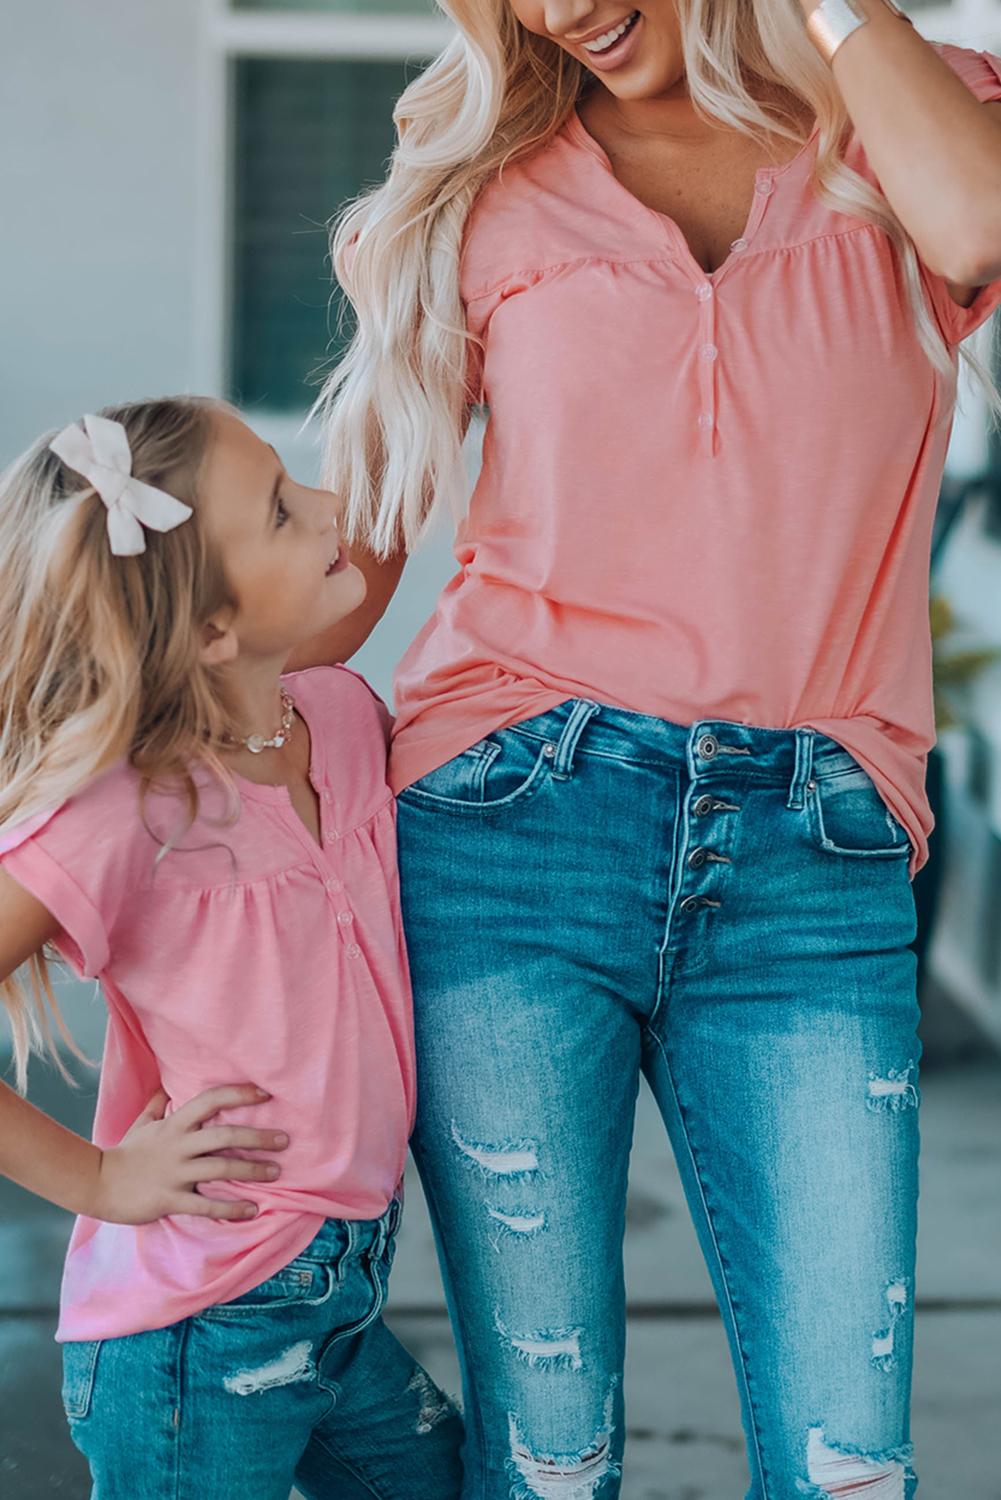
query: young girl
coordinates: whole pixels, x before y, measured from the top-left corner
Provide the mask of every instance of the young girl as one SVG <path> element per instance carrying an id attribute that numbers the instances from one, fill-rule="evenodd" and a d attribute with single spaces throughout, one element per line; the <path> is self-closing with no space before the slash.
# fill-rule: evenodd
<path id="1" fill-rule="evenodd" d="M 9 976 L 30 958 L 40 1004 L 45 990 L 42 946 L 51 943 L 79 976 L 100 977 L 110 1016 L 93 1147 L 47 1119 L 9 1089 L 0 1090 L 0 1169 L 78 1214 L 61 1293 L 65 1409 L 101 1500 L 287 1500 L 293 1482 L 307 1497 L 454 1497 L 459 1491 L 459 1415 L 380 1321 L 400 1206 L 398 1192 L 414 1101 L 410 1003 L 395 872 L 394 805 L 385 780 L 385 713 L 362 680 L 338 667 L 281 675 L 292 650 L 360 605 L 365 583 L 340 544 L 334 496 L 293 483 L 272 451 L 223 406 L 178 398 L 124 406 L 38 441 L 0 485 L 0 961 L 23 1087 L 30 1020 Z M 282 1151 L 282 1168 L 258 1154 Z"/>

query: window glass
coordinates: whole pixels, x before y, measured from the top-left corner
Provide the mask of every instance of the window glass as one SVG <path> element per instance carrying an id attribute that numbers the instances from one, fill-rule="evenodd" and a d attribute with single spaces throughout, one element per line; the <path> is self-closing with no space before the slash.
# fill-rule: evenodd
<path id="1" fill-rule="evenodd" d="M 277 411 L 303 411 L 317 394 L 317 374 L 342 348 L 350 330 L 339 329 L 344 299 L 332 293 L 326 223 L 346 201 L 383 179 L 394 141 L 392 108 L 415 69 L 403 62 L 241 57 L 234 62 L 234 205 L 232 262 L 231 396 L 243 405 Z"/>

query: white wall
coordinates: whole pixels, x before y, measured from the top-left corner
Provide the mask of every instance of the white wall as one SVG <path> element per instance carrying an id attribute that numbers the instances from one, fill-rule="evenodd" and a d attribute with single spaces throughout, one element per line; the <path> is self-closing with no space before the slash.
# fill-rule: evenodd
<path id="1" fill-rule="evenodd" d="M 198 0 L 38 0 L 17 4 L 4 5 L 0 82 L 0 200 L 0 464 L 9 461 L 43 430 L 113 400 L 185 389 L 191 380 L 193 255 L 197 164 L 195 82 Z"/>

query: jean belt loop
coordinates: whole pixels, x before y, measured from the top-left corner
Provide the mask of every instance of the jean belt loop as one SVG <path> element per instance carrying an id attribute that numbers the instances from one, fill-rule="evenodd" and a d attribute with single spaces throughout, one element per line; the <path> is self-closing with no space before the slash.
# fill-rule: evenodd
<path id="1" fill-rule="evenodd" d="M 795 730 L 796 738 L 795 764 L 787 804 L 789 810 L 802 810 L 805 805 L 808 785 L 812 778 L 815 731 L 808 728 Z"/>
<path id="2" fill-rule="evenodd" d="M 399 1200 L 394 1196 L 381 1219 L 378 1249 L 378 1255 L 382 1254 L 388 1244 L 392 1239 L 398 1225 L 400 1214 Z"/>
<path id="3" fill-rule="evenodd" d="M 578 699 L 573 702 L 566 724 L 560 737 L 552 764 L 552 775 L 555 780 L 567 780 L 571 777 L 575 752 L 584 729 L 591 718 L 600 711 L 600 705 L 588 700 Z"/>
<path id="4" fill-rule="evenodd" d="M 389 1210 L 388 1208 L 376 1223 L 375 1231 L 372 1236 L 369 1254 L 373 1261 L 380 1260 L 389 1238 Z"/>

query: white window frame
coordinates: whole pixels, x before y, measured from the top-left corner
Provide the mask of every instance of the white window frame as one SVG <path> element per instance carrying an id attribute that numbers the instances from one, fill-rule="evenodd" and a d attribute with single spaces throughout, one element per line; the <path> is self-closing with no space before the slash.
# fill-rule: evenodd
<path id="1" fill-rule="evenodd" d="M 218 395 L 225 393 L 229 373 L 232 208 L 230 64 L 241 57 L 284 57 L 370 61 L 423 61 L 439 54 L 455 33 L 445 17 L 410 15 L 368 15 L 357 13 L 327 13 L 235 11 L 226 0 L 202 0 L 199 22 L 197 84 L 198 193 L 193 306 L 194 313 L 193 360 L 195 389 Z"/>

